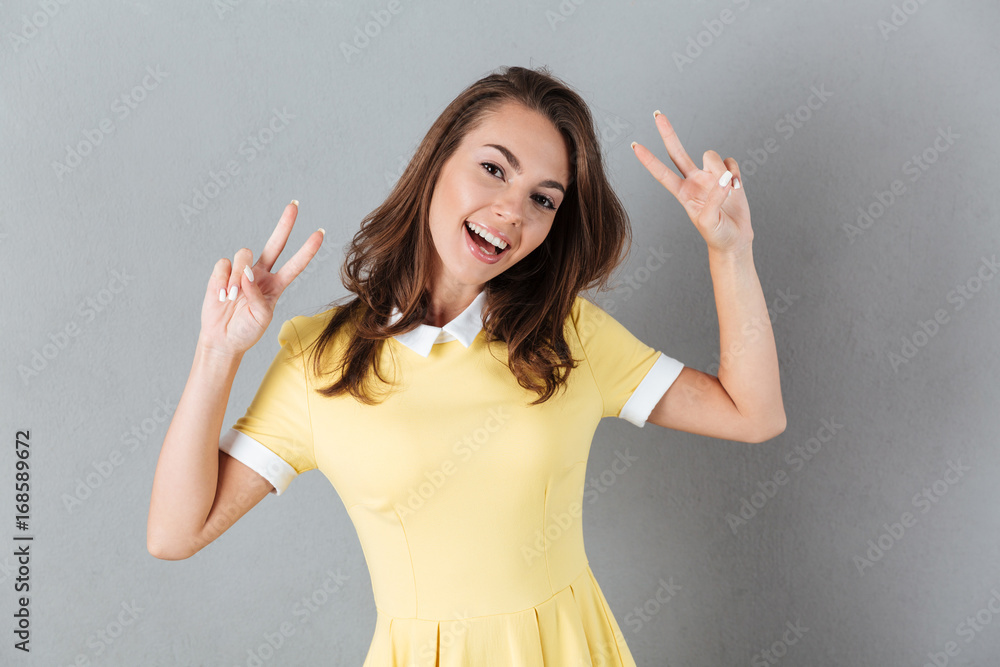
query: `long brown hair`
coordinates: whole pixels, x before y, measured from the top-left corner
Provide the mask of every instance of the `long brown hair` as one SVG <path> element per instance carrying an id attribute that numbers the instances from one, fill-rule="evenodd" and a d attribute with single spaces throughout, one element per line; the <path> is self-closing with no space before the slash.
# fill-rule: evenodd
<path id="1" fill-rule="evenodd" d="M 366 386 L 370 370 L 382 383 L 388 383 L 377 366 L 384 340 L 419 327 L 426 315 L 433 243 L 429 228 L 428 212 L 433 189 L 443 166 L 469 131 L 504 103 L 515 102 L 544 115 L 563 136 L 570 150 L 570 183 L 546 238 L 533 252 L 485 284 L 484 330 L 487 342 L 506 342 L 508 366 L 521 386 L 540 395 L 531 405 L 546 401 L 563 385 L 576 364 L 564 336 L 564 327 L 578 293 L 595 285 L 605 289 L 610 274 L 623 261 L 631 245 L 631 226 L 626 211 L 607 179 L 592 116 L 583 99 L 544 67 L 536 70 L 513 66 L 501 68 L 470 85 L 436 119 L 386 200 L 365 217 L 347 250 L 340 274 L 344 285 L 351 294 L 328 304 L 332 308 L 341 299 L 352 299 L 343 307 L 338 307 L 316 342 L 312 362 L 317 375 L 322 374 L 322 354 L 343 325 L 351 324 L 351 336 L 339 363 L 339 380 L 316 391 L 330 397 L 348 392 L 366 405 L 376 403 Z M 393 326 L 387 325 L 394 303 L 403 314 Z"/>

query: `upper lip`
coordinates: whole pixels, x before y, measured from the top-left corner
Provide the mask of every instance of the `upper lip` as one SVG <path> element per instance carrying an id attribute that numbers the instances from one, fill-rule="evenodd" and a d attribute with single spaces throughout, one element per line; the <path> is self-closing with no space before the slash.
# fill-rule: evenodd
<path id="1" fill-rule="evenodd" d="M 513 245 L 508 237 L 489 225 L 472 220 L 468 220 L 465 222 L 470 222 L 482 228 L 495 237 L 503 240 L 508 247 Z"/>

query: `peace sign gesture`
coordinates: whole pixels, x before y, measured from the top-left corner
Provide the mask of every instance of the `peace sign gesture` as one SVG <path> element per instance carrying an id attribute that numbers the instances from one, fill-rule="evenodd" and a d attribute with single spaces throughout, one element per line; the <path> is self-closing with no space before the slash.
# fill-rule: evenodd
<path id="1" fill-rule="evenodd" d="M 749 209 L 738 165 L 732 157 L 724 160 L 713 150 L 706 151 L 703 156 L 704 169 L 698 169 L 681 144 L 672 126 L 663 114 L 656 110 L 654 121 L 667 149 L 668 154 L 683 176 L 679 176 L 655 157 L 653 153 L 636 141 L 631 144 L 638 159 L 659 182 L 679 200 L 711 251 L 738 252 L 750 246 L 753 238 Z"/>
<path id="2" fill-rule="evenodd" d="M 293 200 L 286 208 L 265 246 L 256 264 L 251 268 L 252 252 L 244 247 L 237 251 L 232 262 L 225 258 L 219 259 L 210 278 L 202 309 L 202 326 L 198 344 L 210 352 L 228 355 L 240 355 L 255 344 L 262 336 L 271 321 L 276 301 L 286 288 L 306 267 L 321 246 L 325 235 L 321 228 L 312 234 L 298 251 L 274 274 L 271 269 L 284 248 L 297 216 L 298 202 Z"/>

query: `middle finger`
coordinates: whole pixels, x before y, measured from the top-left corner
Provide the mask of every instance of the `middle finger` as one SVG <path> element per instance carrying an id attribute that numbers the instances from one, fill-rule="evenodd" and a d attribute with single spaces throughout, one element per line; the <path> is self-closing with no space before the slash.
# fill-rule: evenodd
<path id="1" fill-rule="evenodd" d="M 698 168 L 688 155 L 681 143 L 672 125 L 668 120 L 665 115 L 658 111 L 654 112 L 654 120 L 669 155 L 682 174 L 686 178 L 691 174 L 697 172 Z"/>

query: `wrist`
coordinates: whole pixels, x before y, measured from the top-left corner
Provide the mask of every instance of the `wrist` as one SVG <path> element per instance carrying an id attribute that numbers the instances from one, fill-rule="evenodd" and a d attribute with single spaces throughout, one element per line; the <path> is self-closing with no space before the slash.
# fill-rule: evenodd
<path id="1" fill-rule="evenodd" d="M 708 248 L 709 259 L 714 260 L 727 262 L 751 260 L 752 262 L 753 255 L 752 240 L 737 248 L 732 248 L 723 250 L 715 249 L 711 247 Z"/>
<path id="2" fill-rule="evenodd" d="M 196 363 L 200 363 L 208 365 L 214 368 L 225 369 L 232 367 L 238 367 L 243 357 L 243 352 L 237 352 L 230 350 L 220 349 L 213 347 L 200 338 L 196 344 L 195 359 Z"/>

